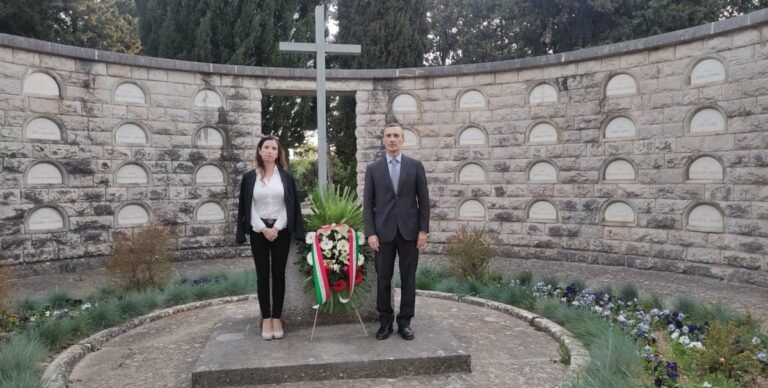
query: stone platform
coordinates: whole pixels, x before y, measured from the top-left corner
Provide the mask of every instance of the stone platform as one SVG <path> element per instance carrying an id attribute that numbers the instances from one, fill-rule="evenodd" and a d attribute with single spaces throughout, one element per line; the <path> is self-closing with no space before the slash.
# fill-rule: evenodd
<path id="1" fill-rule="evenodd" d="M 360 323 L 316 327 L 313 342 L 310 342 L 312 327 L 302 327 L 287 331 L 284 339 L 267 341 L 260 338 L 259 318 L 255 316 L 240 317 L 226 317 L 218 324 L 200 355 L 192 376 L 192 387 L 199 388 L 321 381 L 343 379 L 382 378 L 464 372 L 471 372 L 471 357 L 467 348 L 452 335 L 445 325 L 436 320 L 419 322 L 419 326 L 428 329 L 418 332 L 414 341 L 405 341 L 395 333 L 388 340 L 379 341 L 374 338 L 378 325 L 366 323 L 367 338 Z"/>

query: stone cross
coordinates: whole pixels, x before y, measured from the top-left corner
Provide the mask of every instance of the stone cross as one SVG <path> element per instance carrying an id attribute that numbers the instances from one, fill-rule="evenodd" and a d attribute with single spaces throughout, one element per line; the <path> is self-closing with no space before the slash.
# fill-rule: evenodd
<path id="1" fill-rule="evenodd" d="M 291 53 L 316 53 L 317 120 L 318 138 L 318 184 L 321 191 L 327 186 L 327 155 L 326 132 L 326 118 L 325 67 L 325 54 L 346 55 L 358 55 L 361 51 L 361 45 L 339 44 L 328 44 L 325 39 L 325 19 L 324 6 L 320 5 L 315 7 L 315 43 L 279 42 L 279 51 Z"/>

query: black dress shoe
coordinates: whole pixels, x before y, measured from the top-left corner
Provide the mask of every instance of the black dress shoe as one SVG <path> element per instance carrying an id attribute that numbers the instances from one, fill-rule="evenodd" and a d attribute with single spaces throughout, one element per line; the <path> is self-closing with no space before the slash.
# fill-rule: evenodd
<path id="1" fill-rule="evenodd" d="M 376 333 L 376 339 L 379 340 L 384 340 L 388 338 L 393 332 L 393 326 L 394 325 L 391 324 L 387 325 L 381 325 L 377 332 Z"/>
<path id="2" fill-rule="evenodd" d="M 415 336 L 414 331 L 408 326 L 399 326 L 398 331 L 402 338 L 406 340 L 413 340 Z"/>

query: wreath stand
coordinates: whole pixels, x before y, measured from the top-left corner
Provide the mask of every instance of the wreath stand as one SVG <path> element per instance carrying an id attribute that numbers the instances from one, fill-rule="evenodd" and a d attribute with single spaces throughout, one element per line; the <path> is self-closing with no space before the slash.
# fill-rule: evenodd
<path id="1" fill-rule="evenodd" d="M 368 337 L 367 329 L 365 327 L 358 310 L 356 306 L 353 301 L 350 300 L 350 302 L 355 311 L 357 317 L 359 322 L 360 323 L 364 333 L 365 337 Z M 313 342 L 314 334 L 315 330 L 320 309 L 320 305 L 316 309 L 313 325 L 311 333 L 310 342 Z"/>

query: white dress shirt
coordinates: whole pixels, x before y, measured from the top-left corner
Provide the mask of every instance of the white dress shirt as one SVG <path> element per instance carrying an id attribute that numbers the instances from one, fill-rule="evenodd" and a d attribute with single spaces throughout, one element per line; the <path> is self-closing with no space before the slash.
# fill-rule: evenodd
<path id="1" fill-rule="evenodd" d="M 253 200 L 251 208 L 251 226 L 255 232 L 260 232 L 266 226 L 260 218 L 269 219 L 277 219 L 273 228 L 278 231 L 287 227 L 287 211 L 285 206 L 283 185 L 278 168 L 275 166 L 273 174 L 268 181 L 262 180 L 262 174 L 257 170 L 257 177 L 253 191 Z"/>

